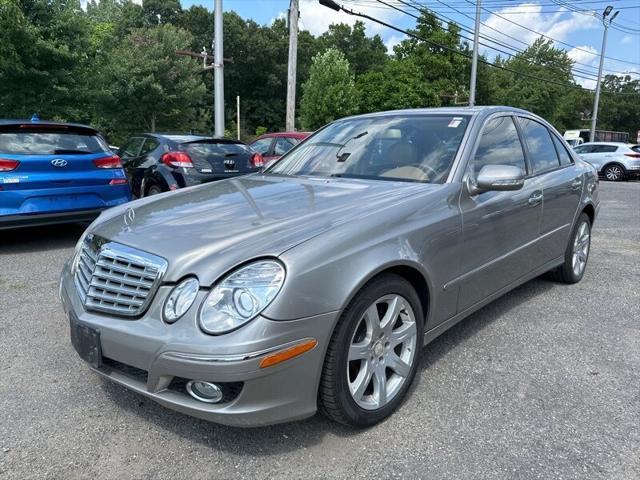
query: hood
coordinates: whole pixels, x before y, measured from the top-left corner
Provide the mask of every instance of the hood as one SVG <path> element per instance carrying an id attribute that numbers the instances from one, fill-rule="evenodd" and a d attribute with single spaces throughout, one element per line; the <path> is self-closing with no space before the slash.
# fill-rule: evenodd
<path id="1" fill-rule="evenodd" d="M 283 177 L 271 175 L 249 175 L 202 185 L 142 199 L 105 212 L 91 228 L 92 234 L 164 257 L 169 263 L 164 281 L 174 282 L 189 274 L 197 275 L 202 285 L 210 285 L 222 274 L 244 261 L 266 256 L 278 256 L 288 249 L 346 222 L 351 222 L 374 213 L 384 206 L 412 198 L 412 193 L 439 186 L 390 181 L 371 181 L 314 177 Z M 135 220 L 125 223 L 124 214 L 131 208 L 135 214 Z"/>

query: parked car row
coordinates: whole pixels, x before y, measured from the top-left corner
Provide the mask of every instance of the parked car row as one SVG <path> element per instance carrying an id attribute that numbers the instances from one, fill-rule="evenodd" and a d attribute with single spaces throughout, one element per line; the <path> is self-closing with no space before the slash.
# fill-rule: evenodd
<path id="1" fill-rule="evenodd" d="M 610 181 L 620 181 L 628 178 L 640 176 L 640 145 L 629 144 L 620 142 L 590 142 L 574 147 L 574 151 L 583 159 L 595 167 L 600 175 Z"/>
<path id="2" fill-rule="evenodd" d="M 269 134 L 259 137 L 251 146 L 239 141 L 194 135 L 178 135 L 147 133 L 131 137 L 117 151 L 94 129 L 85 125 L 42 121 L 36 117 L 29 120 L 0 120 L 0 229 L 56 223 L 90 221 L 104 209 L 130 201 L 134 197 L 143 197 L 190 186 L 259 171 L 265 167 L 265 160 L 271 164 L 309 134 L 297 132 Z"/>

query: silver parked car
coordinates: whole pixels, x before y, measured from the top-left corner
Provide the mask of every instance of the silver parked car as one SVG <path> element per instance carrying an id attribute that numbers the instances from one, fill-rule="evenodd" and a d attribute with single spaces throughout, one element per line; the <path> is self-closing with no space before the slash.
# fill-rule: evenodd
<path id="1" fill-rule="evenodd" d="M 574 148 L 574 151 L 583 159 L 595 167 L 599 174 L 611 181 L 620 181 L 632 176 L 640 176 L 640 145 L 636 145 L 619 142 L 593 142 L 589 143 L 585 143 Z"/>
<path id="2" fill-rule="evenodd" d="M 178 411 L 224 424 L 254 426 L 305 418 L 319 410 L 338 422 L 359 426 L 373 425 L 397 409 L 415 377 L 423 346 L 485 304 L 549 270 L 557 280 L 572 284 L 582 279 L 589 254 L 591 229 L 598 210 L 597 177 L 593 168 L 576 157 L 555 129 L 539 117 L 507 106 L 394 111 L 347 118 L 331 123 L 294 148 L 268 171 L 142 199 L 103 213 L 84 233 L 61 276 L 60 297 L 70 320 L 72 344 L 96 373 Z"/>

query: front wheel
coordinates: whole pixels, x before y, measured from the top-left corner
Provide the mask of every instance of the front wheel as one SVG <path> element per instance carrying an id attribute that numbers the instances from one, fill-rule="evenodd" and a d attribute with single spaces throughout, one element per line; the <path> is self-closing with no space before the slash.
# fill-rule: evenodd
<path id="1" fill-rule="evenodd" d="M 415 376 L 420 357 L 424 335 L 423 316 L 420 300 L 411 284 L 401 277 L 389 274 L 374 279 L 359 292 L 342 314 L 330 342 L 324 364 L 319 391 L 320 412 L 331 419 L 344 424 L 360 427 L 370 426 L 384 419 L 397 409 L 410 386 Z"/>
<path id="2" fill-rule="evenodd" d="M 551 273 L 555 280 L 570 284 L 576 283 L 580 281 L 584 274 L 589 256 L 590 251 L 591 233 L 591 223 L 587 214 L 582 213 L 578 219 L 570 237 L 565 253 L 565 262 Z"/>
<path id="3" fill-rule="evenodd" d="M 148 190 L 147 192 L 147 196 L 151 196 L 159 194 L 163 192 L 161 188 L 156 185 L 152 185 Z"/>

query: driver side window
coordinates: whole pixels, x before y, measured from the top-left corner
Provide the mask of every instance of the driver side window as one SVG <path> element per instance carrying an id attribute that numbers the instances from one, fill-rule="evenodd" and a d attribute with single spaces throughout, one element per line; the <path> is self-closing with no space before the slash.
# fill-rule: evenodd
<path id="1" fill-rule="evenodd" d="M 508 116 L 504 116 L 491 119 L 485 125 L 473 161 L 473 170 L 476 177 L 484 165 L 509 165 L 521 168 L 523 172 L 526 172 L 526 167 L 523 149 L 514 123 L 512 117 Z"/>

